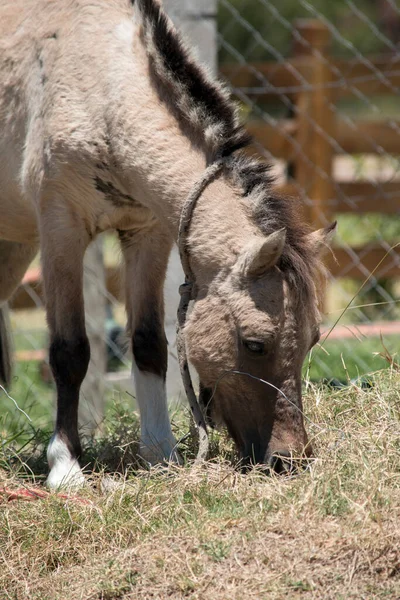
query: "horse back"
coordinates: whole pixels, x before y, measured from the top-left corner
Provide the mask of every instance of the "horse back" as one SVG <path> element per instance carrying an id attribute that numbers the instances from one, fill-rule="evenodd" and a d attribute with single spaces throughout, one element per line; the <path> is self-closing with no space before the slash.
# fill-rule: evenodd
<path id="1" fill-rule="evenodd" d="M 34 205 L 38 198 L 44 181 L 52 178 L 59 170 L 59 165 L 72 164 L 85 175 L 93 164 L 101 164 L 109 153 L 110 133 L 118 79 L 129 66 L 123 62 L 133 58 L 126 56 L 123 24 L 133 17 L 131 4 L 125 0 L 75 0 L 68 2 L 61 0 L 35 0 L 27 3 L 21 0 L 11 0 L 0 3 L 0 207 L 15 220 L 18 214 L 34 227 Z M 5 222 L 0 229 L 0 237 L 7 237 Z"/>

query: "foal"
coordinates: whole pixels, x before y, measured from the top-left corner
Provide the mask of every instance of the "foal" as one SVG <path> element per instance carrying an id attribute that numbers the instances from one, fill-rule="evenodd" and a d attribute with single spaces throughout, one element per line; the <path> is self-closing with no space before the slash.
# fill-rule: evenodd
<path id="1" fill-rule="evenodd" d="M 189 358 L 198 372 L 215 421 L 227 426 L 244 461 L 271 462 L 275 457 L 303 452 L 307 445 L 301 402 L 301 366 L 306 353 L 318 338 L 318 313 L 315 283 L 321 268 L 317 255 L 330 235 L 330 230 L 309 233 L 296 218 L 289 201 L 275 194 L 265 167 L 239 151 L 249 142 L 227 91 L 194 61 L 157 0 L 3 0 L 0 7 L 0 210 L 0 304 L 7 301 L 40 247 L 50 336 L 50 362 L 57 388 L 57 415 L 54 435 L 48 448 L 49 486 L 81 484 L 83 477 L 78 461 L 81 451 L 77 425 L 79 390 L 88 366 L 90 351 L 85 329 L 82 288 L 83 258 L 88 245 L 100 231 L 117 229 L 124 258 L 127 315 L 134 359 L 133 370 L 141 423 L 140 453 L 148 461 L 179 460 L 168 416 L 165 386 L 167 347 L 164 331 L 163 287 L 170 250 L 177 239 L 182 206 L 209 164 L 222 157 L 225 167 L 205 186 L 192 217 L 186 243 L 195 280 L 195 302 L 184 331 Z M 8 376 L 4 322 L 0 320 L 0 377 Z"/>

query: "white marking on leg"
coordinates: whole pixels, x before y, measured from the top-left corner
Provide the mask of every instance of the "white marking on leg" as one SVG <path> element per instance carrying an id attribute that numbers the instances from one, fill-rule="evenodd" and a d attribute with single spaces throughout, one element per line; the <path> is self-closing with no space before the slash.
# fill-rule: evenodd
<path id="1" fill-rule="evenodd" d="M 50 472 L 46 482 L 47 486 L 53 489 L 64 488 L 73 488 L 80 487 L 84 484 L 85 480 L 77 459 L 72 456 L 65 442 L 60 438 L 58 434 L 54 434 L 51 439 L 47 451 L 47 457 L 50 469 Z"/>
<path id="2" fill-rule="evenodd" d="M 141 427 L 140 450 L 140 454 L 144 459 L 152 464 L 156 464 L 165 460 L 169 461 L 180 462 L 180 458 L 176 449 L 176 441 L 172 433 L 170 421 L 168 413 L 165 382 L 161 376 L 151 373 L 141 371 L 133 361 L 132 371 L 136 393 L 136 398 L 139 406 Z"/>

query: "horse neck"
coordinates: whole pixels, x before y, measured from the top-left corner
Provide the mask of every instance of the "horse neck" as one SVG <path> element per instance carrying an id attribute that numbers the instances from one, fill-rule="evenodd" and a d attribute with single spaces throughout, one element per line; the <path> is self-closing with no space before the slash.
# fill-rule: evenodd
<path id="1" fill-rule="evenodd" d="M 166 225 L 175 241 L 177 241 L 180 218 L 184 204 L 196 184 L 202 177 L 206 168 L 206 155 L 194 147 L 187 138 L 172 124 L 166 118 L 162 123 L 159 113 L 151 112 L 147 122 L 152 130 L 151 136 L 143 134 L 139 152 L 136 157 L 131 186 L 137 199 L 152 210 L 161 222 Z M 206 264 L 208 276 L 212 278 L 222 268 L 232 264 L 250 236 L 256 233 L 250 217 L 249 212 L 240 196 L 226 180 L 221 173 L 215 180 L 208 184 L 196 203 L 189 226 L 188 244 L 191 264 L 193 271 L 203 273 Z"/>
<path id="2" fill-rule="evenodd" d="M 126 185 L 138 201 L 152 210 L 159 220 L 167 226 L 173 238 L 177 240 L 180 216 L 185 202 L 194 185 L 203 175 L 206 168 L 206 150 L 197 139 L 192 139 L 187 131 L 183 131 L 167 102 L 156 88 L 150 74 L 147 60 L 140 45 L 135 49 L 136 59 L 130 81 L 134 82 L 129 92 L 129 86 L 119 86 L 119 102 L 126 106 L 121 120 L 121 107 L 113 112 L 116 116 L 116 135 L 112 137 L 118 141 L 114 150 L 118 155 L 118 161 L 122 167 Z M 198 200 L 190 226 L 189 247 L 194 270 L 205 263 L 218 269 L 232 262 L 254 229 L 244 203 L 222 175 L 209 185 Z"/>

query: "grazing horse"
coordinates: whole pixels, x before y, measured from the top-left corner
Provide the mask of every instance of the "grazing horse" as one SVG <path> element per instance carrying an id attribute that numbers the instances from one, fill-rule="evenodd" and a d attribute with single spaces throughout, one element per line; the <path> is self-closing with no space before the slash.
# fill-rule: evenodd
<path id="1" fill-rule="evenodd" d="M 186 234 L 187 256 L 194 279 L 193 304 L 183 331 L 188 358 L 199 374 L 202 397 L 215 422 L 226 426 L 243 460 L 271 464 L 275 457 L 304 452 L 308 444 L 303 421 L 301 390 L 301 367 L 306 354 L 319 337 L 318 283 L 322 269 L 319 256 L 333 229 L 309 232 L 296 217 L 297 208 L 275 192 L 266 167 L 242 150 L 249 142 L 227 90 L 217 82 L 193 58 L 157 0 L 2 0 L 0 7 L 0 304 L 4 306 L 40 248 L 50 340 L 50 362 L 57 389 L 57 414 L 54 434 L 48 447 L 49 487 L 78 484 L 84 479 L 78 462 L 81 451 L 77 422 L 79 391 L 88 367 L 90 351 L 85 329 L 82 284 L 84 251 L 98 233 L 114 228 L 118 234 L 124 259 L 126 307 L 133 354 L 133 371 L 141 424 L 140 453 L 149 463 L 179 459 L 167 411 L 166 391 L 167 345 L 164 333 L 163 287 L 170 250 L 178 237 L 181 212 L 196 185 L 199 195 Z M 9 381 L 8 350 L 4 317 L 0 321 L 0 376 Z M 224 166 L 200 185 L 205 171 L 221 160 Z"/>

